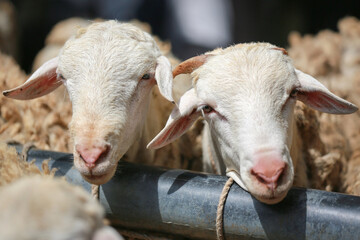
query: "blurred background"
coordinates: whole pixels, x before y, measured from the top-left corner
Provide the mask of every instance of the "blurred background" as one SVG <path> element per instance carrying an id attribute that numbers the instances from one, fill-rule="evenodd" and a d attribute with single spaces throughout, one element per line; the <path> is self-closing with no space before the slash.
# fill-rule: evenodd
<path id="1" fill-rule="evenodd" d="M 60 21 L 75 16 L 90 19 L 100 18 L 107 19 L 117 19 L 121 21 L 136 19 L 150 24 L 153 34 L 157 35 L 163 40 L 171 42 L 173 54 L 179 58 L 184 59 L 199 54 L 217 47 L 225 47 L 235 43 L 255 41 L 267 41 L 282 47 L 288 47 L 288 34 L 294 30 L 302 34 L 314 34 L 323 29 L 330 29 L 336 31 L 338 20 L 346 16 L 354 16 L 360 19 L 360 0 L 334 0 L 330 1 L 320 0 L 215 0 L 31 0 L 14 0 L 10 1 L 0 0 L 0 28 L 5 29 L 0 36 L 0 44 L 2 51 L 13 56 L 24 70 L 29 74 L 35 56 L 44 45 L 46 36 L 54 25 Z M 6 22 L 3 11 L 9 11 L 12 21 Z M 6 34 L 13 37 L 11 41 L 1 39 Z M 9 3 L 14 10 L 9 9 Z"/>

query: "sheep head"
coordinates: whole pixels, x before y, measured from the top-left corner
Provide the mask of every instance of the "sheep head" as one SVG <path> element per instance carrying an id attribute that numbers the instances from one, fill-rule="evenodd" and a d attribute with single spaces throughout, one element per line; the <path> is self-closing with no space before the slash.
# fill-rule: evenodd
<path id="1" fill-rule="evenodd" d="M 171 114 L 165 127 L 149 144 L 149 148 L 160 148 L 182 135 L 198 117 L 203 116 L 207 123 L 205 129 L 208 133 L 209 138 L 202 141 L 211 141 L 210 145 L 214 148 L 226 166 L 226 174 L 231 177 L 244 189 L 250 192 L 254 197 L 263 202 L 270 204 L 277 203 L 283 199 L 292 185 L 294 177 L 295 157 L 290 155 L 290 149 L 300 147 L 293 145 L 293 137 L 295 126 L 293 115 L 296 100 L 300 100 L 311 107 L 324 112 L 338 114 L 348 114 L 357 110 L 356 106 L 334 95 L 319 82 L 312 77 L 294 68 L 286 52 L 270 44 L 263 43 L 241 44 L 223 50 L 219 49 L 209 53 L 204 56 L 191 59 L 179 65 L 184 70 L 178 71 L 174 69 L 175 75 L 191 72 L 194 87 L 184 94 Z M 193 62 L 198 60 L 202 63 L 197 65 Z M 191 70 L 193 66 L 197 66 L 196 70 Z"/>
<path id="2" fill-rule="evenodd" d="M 23 85 L 11 90 L 3 92 L 6 97 L 25 100 L 42 96 L 52 91 L 63 83 L 66 87 L 72 103 L 73 115 L 69 128 L 74 146 L 74 165 L 86 180 L 94 184 L 102 184 L 108 181 L 114 175 L 117 163 L 141 135 L 148 110 L 151 90 L 156 83 L 162 95 L 172 102 L 172 75 L 170 62 L 160 52 L 155 42 L 150 35 L 130 24 L 108 21 L 100 23 L 95 23 L 84 29 L 79 29 L 77 35 L 67 41 L 58 57 L 47 62 L 34 73 Z"/>

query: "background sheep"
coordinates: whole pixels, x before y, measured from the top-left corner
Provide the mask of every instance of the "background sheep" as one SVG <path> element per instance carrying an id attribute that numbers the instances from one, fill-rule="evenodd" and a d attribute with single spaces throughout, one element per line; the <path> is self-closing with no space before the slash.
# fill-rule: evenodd
<path id="1" fill-rule="evenodd" d="M 359 105 L 360 83 L 360 21 L 352 16 L 339 21 L 338 27 L 340 31 L 338 33 L 326 30 L 321 32 L 315 36 L 308 35 L 301 37 L 298 33 L 294 33 L 289 36 L 290 47 L 289 54 L 294 60 L 294 65 L 301 70 L 312 73 L 320 81 L 332 91 L 341 97 Z M 311 186 L 317 188 L 333 191 L 339 191 L 353 194 L 360 195 L 359 153 L 360 145 L 360 117 L 359 113 L 353 114 L 346 116 L 340 116 L 317 113 L 316 114 L 320 122 L 320 136 L 325 145 L 326 151 L 335 153 L 326 157 L 317 156 L 315 162 L 308 162 L 312 177 Z"/>
<path id="2" fill-rule="evenodd" d="M 15 240 L 35 240 L 46 239 L 61 240 L 70 239 L 89 240 L 122 239 L 116 231 L 111 228 L 104 225 L 104 211 L 100 204 L 81 188 L 77 186 L 72 186 L 63 179 L 56 179 L 52 176 L 54 172 L 48 169 L 46 163 L 43 164 L 44 168 L 42 173 L 34 164 L 25 161 L 19 158 L 15 149 L 7 147 L 4 143 L 0 145 L 0 239 Z"/>
<path id="3" fill-rule="evenodd" d="M 192 123 L 203 114 L 206 121 L 203 137 L 203 153 L 205 166 L 209 165 L 207 169 L 211 169 L 210 159 L 215 161 L 218 173 L 230 175 L 242 188 L 247 190 L 258 199 L 266 203 L 277 203 L 283 199 L 293 183 L 298 186 L 307 186 L 306 166 L 304 160 L 301 135 L 295 123 L 293 112 L 296 100 L 301 101 L 314 109 L 329 113 L 346 114 L 356 111 L 357 107 L 331 93 L 315 79 L 294 68 L 285 50 L 270 44 L 254 43 L 250 44 L 241 44 L 224 49 L 218 49 L 200 56 L 188 60 L 178 66 L 174 71 L 174 76 L 184 73 L 191 74 L 194 88 L 186 92 L 180 101 L 179 108 L 175 107 L 165 127 L 157 137 L 150 143 L 149 147 L 162 147 L 183 134 Z M 294 172 L 296 177 L 294 181 Z"/>
<path id="4" fill-rule="evenodd" d="M 15 8 L 11 2 L 6 0 L 1 0 L 0 3 L 0 50 L 5 53 L 16 57 L 18 55 L 17 44 L 17 29 L 16 18 L 17 16 Z"/>
<path id="5" fill-rule="evenodd" d="M 115 21 L 107 21 L 100 23 L 95 23 L 84 29 L 79 29 L 77 35 L 69 40 L 58 57 L 48 61 L 34 73 L 24 85 L 4 93 L 6 96 L 21 99 L 29 99 L 42 96 L 55 89 L 63 82 L 66 86 L 72 101 L 73 116 L 70 125 L 70 131 L 74 141 L 74 163 L 85 179 L 93 183 L 100 184 L 107 182 L 114 174 L 118 160 L 126 153 L 125 160 L 179 168 L 189 167 L 189 162 L 183 161 L 187 155 L 191 154 L 190 150 L 180 152 L 178 143 L 158 151 L 145 151 L 146 144 L 161 128 L 165 121 L 172 104 L 164 100 L 161 95 L 165 96 L 169 100 L 173 100 L 172 93 L 172 76 L 170 62 L 160 52 L 151 36 L 130 24 L 122 24 Z M 37 88 L 39 81 L 46 81 L 41 84 L 41 88 Z M 151 89 L 157 83 L 159 88 Z M 150 114 L 147 113 L 150 108 Z"/>

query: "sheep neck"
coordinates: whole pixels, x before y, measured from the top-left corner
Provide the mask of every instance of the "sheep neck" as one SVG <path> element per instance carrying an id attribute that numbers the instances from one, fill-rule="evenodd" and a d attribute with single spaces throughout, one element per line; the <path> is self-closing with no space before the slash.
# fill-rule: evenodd
<path id="1" fill-rule="evenodd" d="M 209 126 L 207 122 L 205 122 L 203 134 L 203 166 L 203 171 L 208 172 L 224 175 L 226 174 L 226 168 L 225 163 L 222 157 L 221 156 L 218 145 L 215 141 L 216 137 L 213 137 Z"/>
<path id="2" fill-rule="evenodd" d="M 303 153 L 303 143 L 295 120 L 293 120 L 292 129 L 292 136 L 290 150 L 290 155 L 292 159 L 294 168 L 294 178 L 293 185 L 299 187 L 309 187 L 309 184 L 307 174 L 307 168 Z"/>
<path id="3" fill-rule="evenodd" d="M 129 149 L 126 154 L 129 162 L 134 162 L 148 164 L 154 164 L 156 165 L 161 164 L 159 159 L 156 159 L 156 152 L 161 151 L 166 151 L 171 146 L 156 150 L 146 148 L 147 145 L 162 128 L 165 124 L 168 116 L 173 106 L 174 105 L 162 97 L 157 86 L 155 86 L 150 93 L 148 101 L 150 106 L 147 109 L 146 117 L 142 126 L 142 129 L 139 129 L 140 133 L 139 136 Z"/>

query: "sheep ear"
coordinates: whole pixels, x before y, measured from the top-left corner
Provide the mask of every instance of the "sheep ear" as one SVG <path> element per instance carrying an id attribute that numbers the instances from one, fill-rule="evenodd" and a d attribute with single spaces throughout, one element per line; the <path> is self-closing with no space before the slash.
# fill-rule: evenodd
<path id="1" fill-rule="evenodd" d="M 332 93 L 323 85 L 313 77 L 298 70 L 295 70 L 296 73 L 301 86 L 297 95 L 297 99 L 303 102 L 307 105 L 319 111 L 334 114 L 349 114 L 354 112 L 359 109 L 353 104 L 339 97 Z"/>
<path id="2" fill-rule="evenodd" d="M 9 90 L 3 91 L 3 95 L 10 98 L 22 100 L 27 100 L 37 98 L 47 94 L 51 92 L 61 85 L 63 83 L 57 79 L 57 75 L 56 71 L 58 64 L 58 58 L 56 57 L 44 63 L 39 69 L 35 71 L 25 83 L 13 89 Z"/>
<path id="3" fill-rule="evenodd" d="M 157 58 L 157 65 L 155 74 L 155 78 L 161 94 L 168 100 L 172 102 L 174 102 L 174 100 L 172 94 L 173 81 L 172 68 L 170 63 L 168 59 L 164 56 L 161 56 Z"/>
<path id="4" fill-rule="evenodd" d="M 180 99 L 178 107 L 175 106 L 165 126 L 157 136 L 148 144 L 147 148 L 156 149 L 160 148 L 172 142 L 184 134 L 201 115 L 201 110 L 197 107 L 199 107 L 200 101 L 197 97 L 193 88 L 185 93 Z"/>

